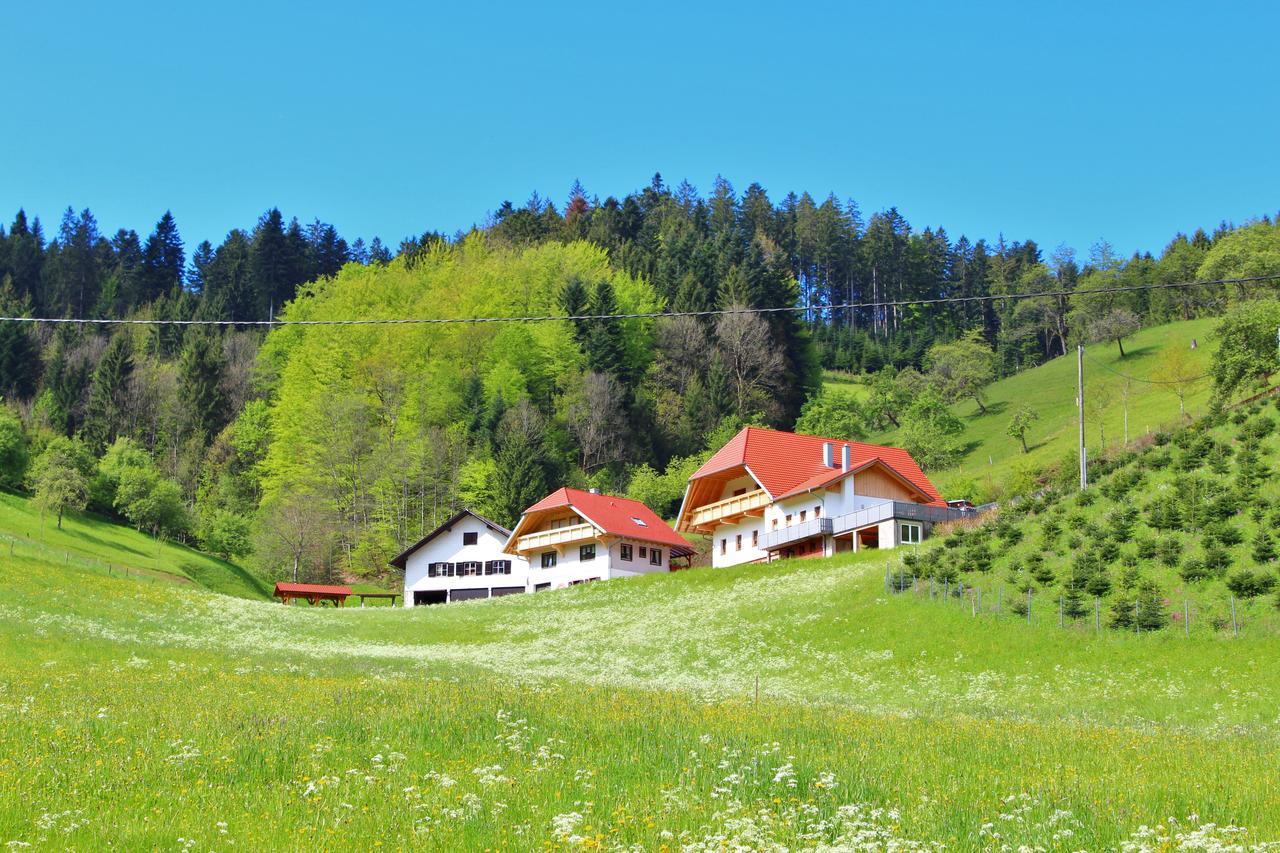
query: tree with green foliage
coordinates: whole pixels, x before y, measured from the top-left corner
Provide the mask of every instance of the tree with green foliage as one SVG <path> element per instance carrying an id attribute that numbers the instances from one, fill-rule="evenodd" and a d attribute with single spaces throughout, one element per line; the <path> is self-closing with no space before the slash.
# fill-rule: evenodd
<path id="1" fill-rule="evenodd" d="M 155 537 L 184 535 L 188 531 L 189 523 L 180 485 L 166 478 L 152 465 L 125 467 L 120 473 L 114 504 L 117 510 L 140 530 L 146 530 Z"/>
<path id="2" fill-rule="evenodd" d="M 83 510 L 87 504 L 89 493 L 89 480 L 93 464 L 92 456 L 81 441 L 63 436 L 55 436 L 32 463 L 27 473 L 27 485 L 34 494 L 34 501 L 42 512 L 54 512 L 57 516 L 57 528 L 61 528 L 64 513 L 69 510 Z"/>
<path id="3" fill-rule="evenodd" d="M 132 340 L 127 332 L 120 332 L 113 336 L 94 371 L 86 411 L 83 437 L 92 450 L 100 452 L 117 438 L 125 428 L 129 413 L 127 395 L 129 381 L 134 367 Z"/>
<path id="4" fill-rule="evenodd" d="M 794 427 L 795 432 L 850 441 L 859 441 L 866 438 L 865 415 L 853 394 L 837 392 L 825 387 L 806 402 Z"/>
<path id="5" fill-rule="evenodd" d="M 985 389 L 995 378 L 996 357 L 994 353 L 978 328 L 955 341 L 933 345 L 926 354 L 925 362 L 930 380 L 944 398 L 950 402 L 970 397 L 975 401 L 981 414 L 986 414 Z"/>
<path id="6" fill-rule="evenodd" d="M 963 432 L 963 424 L 952 412 L 944 400 L 933 390 L 929 389 L 920 394 L 904 413 L 900 436 L 903 446 L 924 470 L 938 470 L 954 465 L 963 450 L 959 437 Z"/>
<path id="7" fill-rule="evenodd" d="M 1007 435 L 1018 440 L 1024 454 L 1029 452 L 1026 438 L 1026 434 L 1032 423 L 1040 418 L 1038 412 L 1024 402 L 1016 411 L 1008 423 L 1006 430 Z"/>
<path id="8" fill-rule="evenodd" d="M 28 400 L 36 393 L 40 376 L 40 349 L 32 334 L 33 326 L 29 323 L 13 321 L 0 323 L 0 398 L 12 400 Z M 20 296 L 16 293 L 11 275 L 0 275 L 0 313 L 6 316 L 30 316 L 31 308 L 30 296 L 24 295 Z"/>
<path id="9" fill-rule="evenodd" d="M 518 405 L 506 413 L 499 434 L 498 445 L 494 460 L 496 480 L 501 484 L 501 511 L 493 517 L 500 523 L 512 527 L 526 508 L 544 497 L 551 491 L 550 462 L 545 450 L 543 437 L 545 425 L 540 414 L 527 399 L 522 399 Z"/>
<path id="10" fill-rule="evenodd" d="M 216 509 L 208 517 L 202 518 L 196 532 L 201 549 L 227 559 L 232 559 L 246 556 L 252 552 L 252 526 L 250 520 L 244 516 L 226 509 Z"/>
<path id="11" fill-rule="evenodd" d="M 1275 539 L 1265 527 L 1260 527 L 1255 536 L 1251 555 L 1254 561 L 1260 564 L 1268 564 L 1274 562 L 1278 554 Z"/>
<path id="12" fill-rule="evenodd" d="M 1280 350 L 1277 339 L 1277 331 L 1280 327 L 1280 300 L 1264 299 L 1239 303 L 1231 309 L 1218 325 L 1213 333 L 1219 344 L 1210 367 L 1216 399 L 1225 401 L 1239 389 L 1262 381 L 1280 368 Z"/>
<path id="13" fill-rule="evenodd" d="M 23 485 L 29 460 L 27 440 L 21 421 L 6 407 L 0 406 L 0 489 L 15 490 Z"/>
<path id="14" fill-rule="evenodd" d="M 222 383 L 225 366 L 221 340 L 210 333 L 189 334 L 178 365 L 178 398 L 187 419 L 187 433 L 201 435 L 206 444 L 227 424 L 228 416 Z"/>

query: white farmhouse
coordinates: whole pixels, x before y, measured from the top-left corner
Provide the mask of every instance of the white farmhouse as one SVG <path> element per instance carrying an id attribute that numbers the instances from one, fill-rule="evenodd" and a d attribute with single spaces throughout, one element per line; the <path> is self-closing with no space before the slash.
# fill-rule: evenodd
<path id="1" fill-rule="evenodd" d="M 504 553 L 503 549 L 511 531 L 468 509 L 463 509 L 390 562 L 405 572 L 404 605 L 411 606 L 487 598 L 529 591 L 528 561 L 521 556 Z"/>
<path id="2" fill-rule="evenodd" d="M 907 451 L 899 448 L 746 427 L 691 476 L 676 524 L 679 531 L 702 533 L 711 537 L 713 567 L 786 558 L 829 556 L 838 552 L 920 543 L 934 523 L 966 517 L 973 511 L 950 507 Z"/>
<path id="3" fill-rule="evenodd" d="M 505 549 L 513 558 L 528 559 L 530 581 L 533 591 L 559 588 L 592 581 L 670 571 L 674 560 L 686 558 L 694 553 L 692 546 L 643 503 L 630 499 L 570 488 L 561 488 L 526 510 L 507 541 Z"/>

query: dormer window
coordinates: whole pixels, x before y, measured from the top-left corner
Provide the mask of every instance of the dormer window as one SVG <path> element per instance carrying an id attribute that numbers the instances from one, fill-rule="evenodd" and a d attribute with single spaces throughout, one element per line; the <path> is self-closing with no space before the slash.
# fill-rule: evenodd
<path id="1" fill-rule="evenodd" d="M 647 527 L 647 523 L 639 517 L 635 517 L 633 516 L 631 520 L 637 525 L 641 527 Z"/>

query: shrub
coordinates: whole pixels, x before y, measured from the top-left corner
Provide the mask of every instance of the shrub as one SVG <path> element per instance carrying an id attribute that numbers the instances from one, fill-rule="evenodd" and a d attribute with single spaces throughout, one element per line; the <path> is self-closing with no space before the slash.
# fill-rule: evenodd
<path id="1" fill-rule="evenodd" d="M 1255 562 L 1262 564 L 1270 563 L 1277 559 L 1277 550 L 1275 541 L 1271 534 L 1265 529 L 1260 529 L 1255 536 L 1252 557 Z"/>
<path id="2" fill-rule="evenodd" d="M 1242 598 L 1253 598 L 1267 593 L 1273 590 L 1276 585 L 1276 577 L 1268 572 L 1259 572 L 1247 569 L 1243 569 L 1233 573 L 1227 580 L 1226 586 L 1236 596 Z"/>
<path id="3" fill-rule="evenodd" d="M 1203 560 L 1197 557 L 1191 557 L 1185 561 L 1179 570 L 1179 574 L 1182 579 L 1189 583 L 1197 583 L 1208 579 L 1214 576 L 1214 572 L 1206 566 Z"/>
<path id="4" fill-rule="evenodd" d="M 1120 547 L 1115 541 L 1109 540 L 1104 540 L 1099 543 L 1098 548 L 1098 555 L 1101 562 L 1105 565 L 1109 565 L 1113 564 L 1118 560 L 1120 552 Z"/>
<path id="5" fill-rule="evenodd" d="M 1096 491 L 1087 489 L 1078 494 L 1076 500 L 1077 505 L 1083 507 L 1088 507 L 1092 505 L 1096 502 L 1098 496 Z"/>
<path id="6" fill-rule="evenodd" d="M 1166 468 L 1171 464 L 1172 458 L 1168 451 L 1161 450 L 1149 454 L 1146 460 L 1147 467 L 1154 470 L 1160 470 Z"/>
<path id="7" fill-rule="evenodd" d="M 1091 576 L 1085 583 L 1085 590 L 1091 595 L 1097 597 L 1103 597 L 1109 594 L 1112 587 L 1112 583 L 1109 574 L 1104 570 L 1100 570 Z"/>
<path id="8" fill-rule="evenodd" d="M 1063 612 L 1067 618 L 1076 619 L 1080 618 L 1088 613 L 1088 608 L 1084 600 L 1084 597 L 1080 588 L 1075 586 L 1067 588 L 1063 596 L 1062 602 Z"/>
<path id="9" fill-rule="evenodd" d="M 1215 576 L 1220 577 L 1231 564 L 1231 556 L 1227 550 L 1216 544 L 1210 544 L 1205 547 L 1203 561 L 1205 568 Z"/>
<path id="10" fill-rule="evenodd" d="M 1237 527 L 1225 522 L 1217 522 L 1205 528 L 1204 535 L 1206 543 L 1215 542 L 1227 547 L 1231 547 L 1240 544 L 1243 540 L 1243 535 Z"/>
<path id="11" fill-rule="evenodd" d="M 1047 563 L 1042 563 L 1035 568 L 1029 570 L 1031 577 L 1035 579 L 1040 585 L 1045 586 L 1052 584 L 1055 578 L 1055 574 L 1052 568 Z"/>
<path id="12" fill-rule="evenodd" d="M 1152 631 L 1165 627 L 1168 623 L 1168 617 L 1158 588 L 1151 580 L 1143 579 L 1134 585 L 1133 594 L 1124 596 L 1116 600 L 1112 607 L 1110 623 L 1112 627 L 1131 630 Z"/>
<path id="13" fill-rule="evenodd" d="M 1181 546 L 1177 540 L 1171 537 L 1165 537 L 1159 541 L 1158 548 L 1158 556 L 1162 564 L 1170 568 L 1174 568 L 1178 566 L 1181 561 L 1182 555 L 1182 550 Z"/>
<path id="14" fill-rule="evenodd" d="M 1142 559 L 1153 559 L 1157 556 L 1158 550 L 1158 543 L 1154 538 L 1147 536 L 1140 536 L 1135 541 L 1138 557 Z"/>
<path id="15" fill-rule="evenodd" d="M 1071 551 L 1077 551 L 1083 544 L 1083 540 L 1081 536 L 1074 533 L 1068 537 L 1067 542 L 1068 549 Z"/>

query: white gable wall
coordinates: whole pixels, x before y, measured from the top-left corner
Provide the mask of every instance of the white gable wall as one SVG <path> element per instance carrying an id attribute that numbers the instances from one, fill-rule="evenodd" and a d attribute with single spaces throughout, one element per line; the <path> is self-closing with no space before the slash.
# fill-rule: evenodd
<path id="1" fill-rule="evenodd" d="M 518 556 L 504 553 L 505 538 L 471 515 L 464 515 L 451 529 L 442 532 L 432 540 L 412 553 L 406 560 L 404 598 L 405 606 L 413 606 L 414 592 L 421 590 L 445 590 L 508 587 L 520 587 L 528 590 L 529 569 L 527 561 Z M 469 561 L 487 562 L 493 560 L 509 560 L 511 564 L 511 575 L 487 575 L 456 577 L 428 577 L 428 564 L 439 562 L 459 563 Z M 469 546 L 463 544 L 464 533 L 477 533 L 477 544 Z"/>

